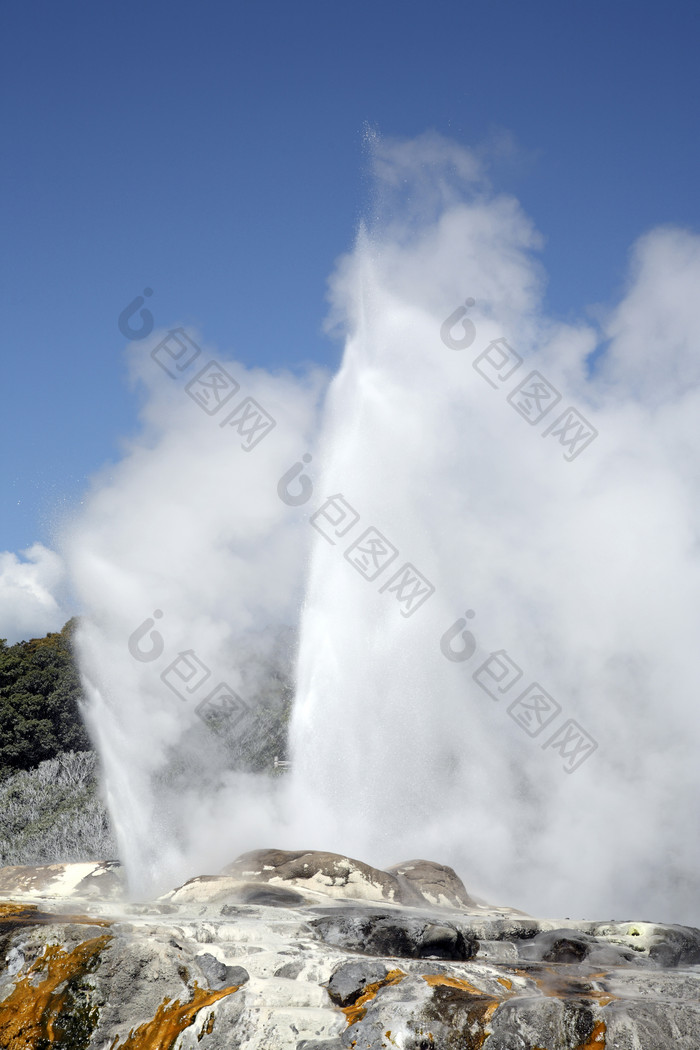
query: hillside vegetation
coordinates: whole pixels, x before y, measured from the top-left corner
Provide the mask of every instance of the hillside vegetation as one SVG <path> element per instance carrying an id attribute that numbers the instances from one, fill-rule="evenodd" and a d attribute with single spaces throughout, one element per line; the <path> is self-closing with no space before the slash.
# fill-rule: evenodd
<path id="1" fill-rule="evenodd" d="M 4 639 L 0 639 L 0 783 L 15 772 L 34 768 L 42 762 L 68 751 L 90 751 L 92 746 L 80 715 L 81 687 L 71 643 L 75 620 L 70 620 L 60 632 L 48 634 L 45 638 L 21 642 L 8 646 Z"/>
<path id="2" fill-rule="evenodd" d="M 71 619 L 59 632 L 9 646 L 0 638 L 0 866 L 114 858 L 117 854 L 115 840 L 101 792 L 99 762 L 81 717 L 83 694 L 72 644 L 76 621 Z M 249 713 L 232 731 L 215 721 L 202 723 L 202 732 L 212 732 L 220 762 L 227 766 L 249 772 L 277 772 L 275 758 L 287 758 L 287 729 L 293 695 L 292 676 L 295 636 L 289 628 L 264 631 L 238 648 L 235 661 L 241 673 Z M 163 775 L 172 780 L 189 774 L 175 750 Z"/>
<path id="3" fill-rule="evenodd" d="M 107 812 L 100 796 L 97 757 L 94 752 L 68 752 L 40 763 L 36 769 L 16 773 L 0 783 L 0 866 L 23 864 L 33 865 L 47 863 L 116 858 L 117 851 Z"/>

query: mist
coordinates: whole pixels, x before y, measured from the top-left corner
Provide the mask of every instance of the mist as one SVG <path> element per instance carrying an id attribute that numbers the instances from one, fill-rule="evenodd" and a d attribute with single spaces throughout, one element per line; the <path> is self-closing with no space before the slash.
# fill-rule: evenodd
<path id="1" fill-rule="evenodd" d="M 257 688 L 256 673 L 268 662 L 283 625 L 297 623 L 303 590 L 305 547 L 299 521 L 277 494 L 277 480 L 312 442 L 319 396 L 326 380 L 319 369 L 299 377 L 248 369 L 206 347 L 199 334 L 181 328 L 153 333 L 146 347 L 138 342 L 130 347 L 130 374 L 144 396 L 141 432 L 128 443 L 123 460 L 97 478 L 80 517 L 65 531 L 64 550 L 83 612 L 76 640 L 87 699 L 86 718 L 102 758 L 107 799 L 133 894 L 142 895 L 165 889 L 199 871 L 216 869 L 256 842 L 260 829 L 276 820 L 275 786 L 260 776 L 232 771 L 226 750 L 207 715 L 245 723 Z"/>
<path id="2" fill-rule="evenodd" d="M 278 375 L 222 358 L 196 331 L 159 332 L 129 349 L 132 374 L 144 397 L 142 426 L 120 463 L 97 478 L 62 547 L 84 612 L 79 641 L 89 724 L 102 756 L 107 794 L 132 888 L 143 893 L 221 866 L 245 849 L 268 846 L 333 850 L 380 865 L 422 856 L 455 866 L 471 892 L 541 915 L 653 919 L 697 924 L 698 673 L 693 645 L 700 627 L 698 592 L 698 321 L 691 292 L 700 277 L 700 237 L 671 227 L 645 232 L 630 250 L 628 285 L 619 301 L 596 312 L 597 322 L 565 323 L 546 314 L 542 238 L 515 198 L 494 191 L 477 156 L 433 134 L 407 142 L 372 137 L 367 150 L 375 192 L 352 251 L 339 259 L 329 283 L 328 327 L 346 341 L 341 367 L 332 380 L 320 370 Z M 292 772 L 282 779 L 232 771 L 194 705 L 220 681 L 243 700 L 256 692 L 242 671 L 283 625 L 299 629 L 297 690 L 290 732 Z M 253 446 L 225 418 L 248 397 L 275 423 Z M 234 382 L 197 398 L 191 378 L 212 358 Z M 183 700 L 161 676 L 179 674 Z"/>

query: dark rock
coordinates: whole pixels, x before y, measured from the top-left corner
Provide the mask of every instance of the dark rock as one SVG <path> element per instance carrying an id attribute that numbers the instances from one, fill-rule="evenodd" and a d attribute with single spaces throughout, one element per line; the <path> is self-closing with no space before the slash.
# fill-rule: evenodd
<path id="1" fill-rule="evenodd" d="M 383 955 L 402 958 L 437 958 L 455 961 L 465 961 L 473 957 L 478 949 L 478 943 L 470 931 L 460 929 L 453 923 L 435 923 L 404 913 L 382 912 L 375 909 L 349 907 L 329 911 L 309 924 L 326 943 L 368 955 Z"/>
<path id="2" fill-rule="evenodd" d="M 493 935 L 493 939 L 499 941 L 515 941 L 528 940 L 536 937 L 540 930 L 538 926 L 532 921 L 508 920 L 500 920 L 492 924 L 495 928 Z"/>
<path id="3" fill-rule="evenodd" d="M 473 939 L 468 945 L 463 933 L 451 925 L 426 924 L 423 930 L 420 945 L 420 958 L 437 958 L 453 960 L 465 960 L 471 958 L 476 952 L 477 948 Z"/>
<path id="4" fill-rule="evenodd" d="M 297 960 L 298 961 L 288 962 L 275 971 L 275 976 L 277 977 L 289 979 L 296 979 L 302 971 L 304 965 L 303 961 Z"/>
<path id="5" fill-rule="evenodd" d="M 663 967 L 674 967 L 700 964 L 700 931 L 691 927 L 675 926 L 664 926 L 658 932 L 661 938 L 649 948 L 649 957 Z"/>
<path id="6" fill-rule="evenodd" d="M 252 884 L 241 888 L 238 895 L 242 903 L 246 904 L 277 907 L 298 907 L 307 903 L 305 898 L 300 894 L 289 888 L 269 885 L 265 886 Z"/>
<path id="7" fill-rule="evenodd" d="M 586 936 L 578 931 L 569 929 L 540 932 L 521 952 L 522 957 L 557 963 L 577 963 L 586 958 L 590 951 L 590 945 Z"/>
<path id="8" fill-rule="evenodd" d="M 544 961 L 550 962 L 567 963 L 577 963 L 585 959 L 589 952 L 589 947 L 584 942 L 570 938 L 563 938 L 553 942 L 548 950 L 544 952 L 542 957 Z"/>
<path id="9" fill-rule="evenodd" d="M 221 962 L 208 952 L 196 956 L 196 960 L 205 976 L 211 988 L 216 989 L 233 986 L 240 986 L 249 980 L 249 973 L 241 966 L 229 966 Z"/>
<path id="10" fill-rule="evenodd" d="M 228 917 L 240 915 L 242 911 L 241 907 L 237 905 L 223 904 L 220 910 L 220 914 L 225 917 Z"/>
<path id="11" fill-rule="evenodd" d="M 384 980 L 389 971 L 383 963 L 358 962 L 341 963 L 334 971 L 328 984 L 328 991 L 331 999 L 338 1006 L 344 1007 L 354 1004 L 368 985 L 377 984 Z"/>

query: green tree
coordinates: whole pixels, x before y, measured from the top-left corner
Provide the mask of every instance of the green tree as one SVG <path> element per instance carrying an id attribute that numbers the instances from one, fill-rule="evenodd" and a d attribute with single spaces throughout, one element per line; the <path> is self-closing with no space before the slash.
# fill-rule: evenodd
<path id="1" fill-rule="evenodd" d="M 58 632 L 47 634 L 44 638 L 21 642 L 8 646 L 3 639 L 0 648 L 0 780 L 19 770 L 30 769 L 62 752 L 91 750 L 91 744 L 80 714 L 82 692 L 72 646 L 72 637 L 76 622 L 73 618 Z"/>

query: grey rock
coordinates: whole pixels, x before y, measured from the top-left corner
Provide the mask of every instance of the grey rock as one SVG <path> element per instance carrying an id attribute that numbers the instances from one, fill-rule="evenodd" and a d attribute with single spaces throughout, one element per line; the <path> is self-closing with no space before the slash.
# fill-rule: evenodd
<path id="1" fill-rule="evenodd" d="M 409 885 L 401 882 L 393 875 L 357 860 L 340 855 L 321 851 L 288 851 L 268 849 L 254 851 L 243 855 L 222 870 L 222 874 L 238 878 L 264 881 L 281 880 L 292 885 L 311 886 L 315 889 L 328 892 L 331 896 L 342 896 L 346 890 L 349 897 L 357 897 L 363 889 L 366 899 L 387 900 L 406 903 L 405 896 L 409 895 L 410 903 L 415 903 L 416 895 Z"/>
<path id="2" fill-rule="evenodd" d="M 451 867 L 424 860 L 412 860 L 388 867 L 386 871 L 411 884 L 426 901 L 435 905 L 446 904 L 461 909 L 468 909 L 476 906 L 476 902 L 470 897 L 461 879 Z"/>
<path id="3" fill-rule="evenodd" d="M 216 989 L 233 986 L 241 986 L 249 980 L 249 973 L 242 966 L 230 966 L 223 963 L 210 953 L 203 953 L 196 956 L 196 960 L 207 979 L 210 987 Z"/>
<path id="4" fill-rule="evenodd" d="M 302 1040 L 296 1044 L 296 1050 L 344 1050 L 345 1045 L 338 1036 L 337 1038 L 327 1040 Z"/>
<path id="5" fill-rule="evenodd" d="M 272 880 L 285 882 L 292 886 L 308 887 L 335 897 L 349 897 L 419 906 L 455 907 L 462 909 L 477 908 L 454 869 L 426 860 L 413 860 L 382 870 L 345 856 L 321 851 L 287 851 L 270 849 L 254 851 L 243 855 L 223 869 L 222 874 L 242 879 L 268 882 Z"/>
<path id="6" fill-rule="evenodd" d="M 420 861 L 397 866 L 382 880 L 371 867 L 326 853 L 314 870 L 310 853 L 283 854 L 256 879 L 247 860 L 237 876 L 199 877 L 159 901 L 115 904 L 108 885 L 109 866 L 75 871 L 63 866 L 1 874 L 7 900 L 0 909 L 0 1046 L 22 1047 L 50 1025 L 66 1046 L 88 1050 L 147 1042 L 167 1029 L 169 1045 L 188 1050 L 381 1050 L 393 1045 L 408 1050 L 604 1050 L 700 1050 L 700 930 L 646 922 L 548 921 L 482 905 L 450 904 L 461 896 L 444 867 Z M 90 870 L 83 900 L 65 901 Z M 104 879 L 108 901 L 92 899 L 92 886 Z"/>
<path id="7" fill-rule="evenodd" d="M 668 926 L 659 931 L 660 935 L 659 941 L 651 946 L 649 950 L 649 956 L 663 967 L 695 965 L 700 964 L 700 930 L 681 926 Z"/>
<path id="8" fill-rule="evenodd" d="M 454 923 L 433 922 L 421 916 L 349 906 L 328 911 L 309 923 L 322 940 L 347 950 L 403 958 L 435 958 L 464 961 L 473 957 L 478 949 L 478 943 L 470 930 L 460 928 Z"/>
<path id="9" fill-rule="evenodd" d="M 589 954 L 591 949 L 588 936 L 578 931 L 569 929 L 558 929 L 551 931 L 542 931 L 519 947 L 521 958 L 538 960 L 557 963 L 578 963 L 584 960 Z"/>
<path id="10" fill-rule="evenodd" d="M 366 986 L 381 983 L 389 971 L 384 963 L 364 962 L 353 962 L 343 963 L 335 969 L 328 984 L 328 990 L 331 1000 L 338 1006 L 344 1007 L 354 1004 L 364 991 Z"/>
<path id="11" fill-rule="evenodd" d="M 286 963 L 275 971 L 275 976 L 288 979 L 297 979 L 305 966 L 302 960 L 295 961 Z"/>
<path id="12" fill-rule="evenodd" d="M 123 895 L 125 887 L 125 880 L 123 870 L 119 861 L 104 861 L 96 865 L 95 869 L 83 878 L 73 891 L 76 896 L 83 899 L 110 900 L 117 900 Z"/>
<path id="13" fill-rule="evenodd" d="M 25 957 L 23 952 L 18 948 L 12 948 L 7 954 L 5 960 L 7 973 L 11 976 L 15 975 L 23 968 L 25 961 Z"/>
<path id="14" fill-rule="evenodd" d="M 292 889 L 274 885 L 251 885 L 240 888 L 239 895 L 242 903 L 272 907 L 298 907 L 306 903 L 306 899 L 300 894 Z"/>

